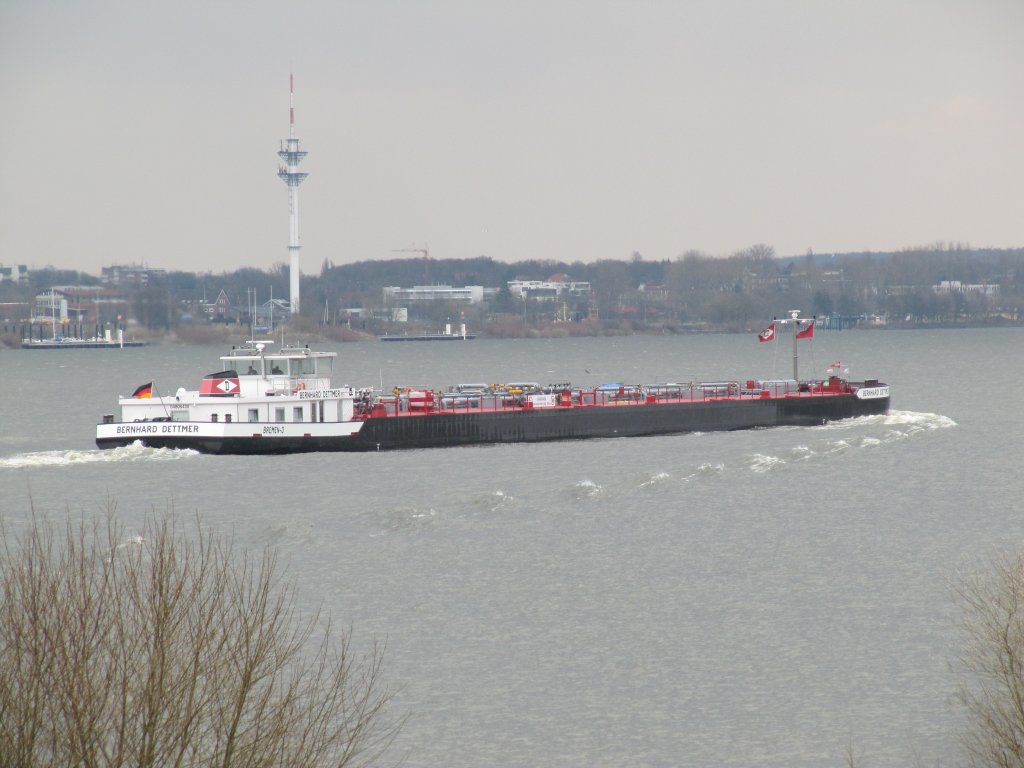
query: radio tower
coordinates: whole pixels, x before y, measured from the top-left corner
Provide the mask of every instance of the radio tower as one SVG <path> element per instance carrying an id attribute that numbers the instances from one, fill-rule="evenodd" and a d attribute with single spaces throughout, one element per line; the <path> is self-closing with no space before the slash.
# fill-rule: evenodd
<path id="1" fill-rule="evenodd" d="M 299 164 L 308 153 L 299 149 L 299 140 L 294 134 L 294 78 L 290 73 L 290 110 L 289 133 L 287 140 L 282 142 L 278 156 L 286 164 L 279 167 L 278 176 L 287 184 L 289 192 L 289 243 L 288 247 L 290 268 L 290 302 L 293 316 L 297 316 L 300 308 L 300 279 L 299 257 L 300 251 L 298 217 L 298 187 L 309 174 L 297 171 Z"/>

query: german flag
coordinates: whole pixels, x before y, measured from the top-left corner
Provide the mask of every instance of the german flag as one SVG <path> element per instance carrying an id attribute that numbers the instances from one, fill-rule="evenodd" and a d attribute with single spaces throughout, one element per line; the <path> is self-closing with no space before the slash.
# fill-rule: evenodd
<path id="1" fill-rule="evenodd" d="M 151 398 L 153 384 L 150 382 L 137 387 L 132 396 L 133 398 L 146 399 Z"/>

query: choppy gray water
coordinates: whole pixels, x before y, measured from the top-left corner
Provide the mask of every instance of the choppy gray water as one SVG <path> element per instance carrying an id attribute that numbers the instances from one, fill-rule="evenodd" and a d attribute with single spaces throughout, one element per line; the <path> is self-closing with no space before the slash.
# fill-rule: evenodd
<path id="1" fill-rule="evenodd" d="M 95 510 L 111 495 L 129 524 L 169 502 L 255 547 L 276 544 L 306 600 L 354 629 L 357 644 L 386 637 L 388 682 L 399 689 L 395 709 L 412 715 L 393 752 L 410 766 L 807 766 L 840 765 L 849 745 L 870 766 L 949 763 L 960 721 L 949 664 L 956 650 L 950 582 L 997 547 L 1024 540 L 1020 383 L 1024 378 L 1024 331 L 994 330 L 823 333 L 802 351 L 802 365 L 821 374 L 834 359 L 850 364 L 852 378 L 877 377 L 893 385 L 893 414 L 818 427 L 683 436 L 350 455 L 219 457 L 132 447 L 101 453 L 92 446 L 94 424 L 122 394 L 151 379 L 167 393 L 219 368 L 217 348 L 156 347 L 122 351 L 0 352 L 0 483 L 5 517 L 23 518 L 30 494 L 37 508 L 51 515 Z M 788 345 L 758 345 L 752 335 L 477 341 L 460 344 L 340 344 L 336 383 L 444 385 L 458 381 L 540 380 L 581 383 L 742 379 L 789 375 Z"/>

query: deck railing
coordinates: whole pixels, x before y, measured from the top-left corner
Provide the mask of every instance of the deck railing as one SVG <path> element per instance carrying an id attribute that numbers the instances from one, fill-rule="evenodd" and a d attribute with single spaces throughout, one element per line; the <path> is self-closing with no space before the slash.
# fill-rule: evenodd
<path id="1" fill-rule="evenodd" d="M 536 407 L 550 408 L 598 407 L 697 402 L 728 399 L 732 400 L 794 398 L 833 396 L 852 391 L 845 381 L 799 382 L 788 380 L 765 382 L 707 382 L 687 384 L 625 385 L 613 388 L 606 387 L 554 391 L 555 403 Z M 467 413 L 529 410 L 535 406 L 528 394 L 494 393 L 443 393 L 437 392 L 432 402 L 416 401 L 402 395 L 379 397 L 374 401 L 371 409 L 364 411 L 364 417 L 414 416 L 429 413 Z"/>

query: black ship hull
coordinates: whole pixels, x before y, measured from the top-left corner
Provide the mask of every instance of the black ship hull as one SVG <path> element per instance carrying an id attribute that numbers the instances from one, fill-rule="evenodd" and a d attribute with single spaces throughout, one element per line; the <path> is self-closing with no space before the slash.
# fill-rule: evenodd
<path id="1" fill-rule="evenodd" d="M 890 398 L 861 400 L 852 395 L 809 398 L 749 399 L 727 399 L 702 402 L 583 407 L 489 413 L 441 414 L 419 417 L 370 419 L 351 440 L 352 444 L 337 450 L 382 450 L 504 443 L 524 443 L 597 438 L 636 437 L 697 432 L 730 431 L 781 426 L 811 426 L 846 418 L 887 413 Z"/>
<path id="2" fill-rule="evenodd" d="M 634 437 L 789 426 L 811 426 L 837 420 L 889 412 L 889 396 L 862 399 L 853 394 L 767 398 L 727 398 L 693 402 L 593 406 L 420 414 L 367 418 L 352 435 L 264 436 L 256 431 L 263 425 L 251 424 L 244 435 L 207 436 L 182 434 L 96 439 L 99 448 L 111 448 L 130 444 L 139 438 L 146 446 L 188 449 L 217 454 L 278 454 L 319 451 L 358 452 L 508 443 L 529 443 L 597 438 Z"/>

